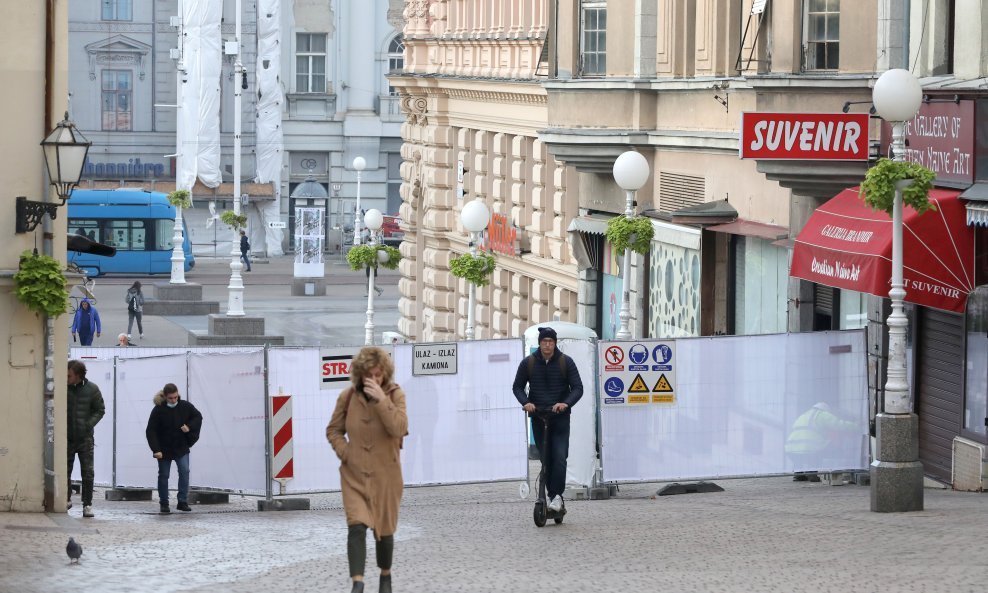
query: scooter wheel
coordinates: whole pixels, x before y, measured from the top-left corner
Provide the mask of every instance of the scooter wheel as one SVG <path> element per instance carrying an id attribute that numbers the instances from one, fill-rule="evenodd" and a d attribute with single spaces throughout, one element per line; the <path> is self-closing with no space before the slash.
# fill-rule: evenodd
<path id="1" fill-rule="evenodd" d="M 554 520 L 555 524 L 561 524 L 563 521 L 563 517 L 561 516 L 557 517 L 555 517 Z"/>
<path id="2" fill-rule="evenodd" d="M 547 519 L 547 513 L 546 504 L 541 501 L 537 501 L 534 506 L 533 517 L 534 522 L 537 527 L 541 527 L 545 526 Z"/>

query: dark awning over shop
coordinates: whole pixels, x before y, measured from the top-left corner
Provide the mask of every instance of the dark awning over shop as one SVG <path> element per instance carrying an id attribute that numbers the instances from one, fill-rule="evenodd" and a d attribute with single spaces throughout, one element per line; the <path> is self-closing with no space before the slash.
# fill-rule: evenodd
<path id="1" fill-rule="evenodd" d="M 864 204 L 857 187 L 842 192 L 817 209 L 797 237 L 793 251 L 790 275 L 824 285 L 882 296 L 888 296 L 891 279 L 892 221 L 885 212 L 876 212 Z M 920 216 L 910 206 L 904 209 L 903 246 L 906 301 L 920 305 L 963 313 L 969 292 L 974 289 L 974 230 L 967 225 L 965 205 L 958 199 L 959 191 L 934 189 L 929 196 L 938 208 Z"/>

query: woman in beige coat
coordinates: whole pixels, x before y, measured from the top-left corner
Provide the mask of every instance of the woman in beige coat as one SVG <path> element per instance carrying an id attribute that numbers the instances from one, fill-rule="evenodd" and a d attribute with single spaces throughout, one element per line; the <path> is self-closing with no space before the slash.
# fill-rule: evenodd
<path id="1" fill-rule="evenodd" d="M 401 445 L 408 426 L 404 392 L 393 381 L 394 367 L 389 355 L 378 347 L 364 347 L 352 361 L 350 376 L 352 385 L 341 393 L 326 432 L 327 438 L 339 459 L 343 502 L 348 528 L 348 563 L 353 584 L 352 593 L 361 593 L 364 589 L 363 576 L 366 558 L 366 531 L 368 527 L 374 531 L 378 566 L 381 570 L 380 593 L 391 593 L 391 569 L 394 538 L 403 486 L 400 458 Z"/>

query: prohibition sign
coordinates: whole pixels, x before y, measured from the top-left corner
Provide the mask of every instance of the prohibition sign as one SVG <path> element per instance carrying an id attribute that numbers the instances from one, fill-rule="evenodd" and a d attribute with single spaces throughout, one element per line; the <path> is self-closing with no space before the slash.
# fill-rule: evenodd
<path id="1" fill-rule="evenodd" d="M 605 352 L 605 359 L 608 365 L 617 365 L 621 364 L 624 358 L 623 350 L 617 346 L 609 346 Z"/>

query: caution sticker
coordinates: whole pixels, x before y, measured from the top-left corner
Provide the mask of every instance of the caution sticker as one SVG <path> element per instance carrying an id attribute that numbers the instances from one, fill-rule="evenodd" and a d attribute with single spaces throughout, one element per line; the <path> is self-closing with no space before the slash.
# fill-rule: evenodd
<path id="1" fill-rule="evenodd" d="M 662 374 L 657 381 L 651 391 L 654 393 L 669 393 L 673 392 L 673 389 L 667 378 L 665 374 Z"/>
<path id="2" fill-rule="evenodd" d="M 628 404 L 648 404 L 649 402 L 650 396 L 646 394 L 647 395 L 628 395 Z"/>
<path id="3" fill-rule="evenodd" d="M 641 374 L 637 374 L 631 385 L 629 386 L 628 391 L 629 394 L 644 393 L 646 394 L 650 392 L 647 384 L 643 378 Z"/>
<path id="4" fill-rule="evenodd" d="M 665 393 L 661 394 L 652 394 L 652 403 L 675 403 L 675 398 L 673 393 Z"/>

